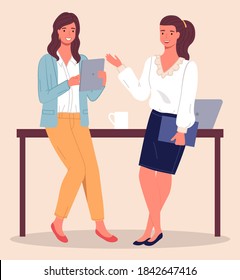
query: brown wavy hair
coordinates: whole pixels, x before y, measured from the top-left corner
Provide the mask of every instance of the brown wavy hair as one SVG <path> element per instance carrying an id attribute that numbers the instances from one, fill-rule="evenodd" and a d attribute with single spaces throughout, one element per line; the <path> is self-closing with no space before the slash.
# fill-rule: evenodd
<path id="1" fill-rule="evenodd" d="M 175 26 L 177 32 L 180 32 L 180 36 L 178 40 L 177 41 L 177 52 L 179 57 L 182 57 L 189 61 L 190 57 L 190 56 L 188 52 L 188 47 L 191 45 L 195 38 L 195 30 L 194 26 L 190 21 L 186 20 L 182 20 L 178 17 L 173 15 L 170 15 L 165 17 L 160 21 L 160 25 L 171 25 Z"/>
<path id="2" fill-rule="evenodd" d="M 80 31 L 80 24 L 78 19 L 76 15 L 72 13 L 64 12 L 57 17 L 53 24 L 53 31 L 51 37 L 52 38 L 47 48 L 48 53 L 52 56 L 59 60 L 59 58 L 57 54 L 57 50 L 58 50 L 61 44 L 61 41 L 59 40 L 58 31 L 60 29 L 64 26 L 73 23 L 75 23 L 76 27 L 76 36 L 74 40 L 71 44 L 71 50 L 73 58 L 78 62 L 81 60 L 80 55 L 78 52 L 80 45 L 79 35 Z"/>

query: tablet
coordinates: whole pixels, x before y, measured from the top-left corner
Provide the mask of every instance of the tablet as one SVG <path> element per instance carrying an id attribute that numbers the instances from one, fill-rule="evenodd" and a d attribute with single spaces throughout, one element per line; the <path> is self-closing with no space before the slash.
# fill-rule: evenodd
<path id="1" fill-rule="evenodd" d="M 102 58 L 98 59 L 95 59 L 83 60 L 81 64 L 80 79 L 80 91 L 98 90 L 102 88 L 103 87 L 101 78 L 98 78 L 98 71 L 104 71 L 104 61 L 106 61 Z"/>
<path id="2" fill-rule="evenodd" d="M 174 141 L 171 141 L 172 137 L 176 134 L 177 131 L 176 118 L 171 117 L 167 116 L 162 116 L 160 127 L 159 135 L 158 136 L 158 140 L 163 142 L 174 143 Z M 187 132 L 185 135 L 185 145 L 188 146 L 194 147 L 196 139 L 198 127 L 198 122 L 196 122 L 189 128 L 188 128 Z"/>

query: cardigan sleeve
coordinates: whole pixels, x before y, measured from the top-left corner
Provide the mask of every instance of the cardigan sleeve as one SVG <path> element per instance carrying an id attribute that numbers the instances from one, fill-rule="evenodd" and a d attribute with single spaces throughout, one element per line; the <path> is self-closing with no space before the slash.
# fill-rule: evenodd
<path id="1" fill-rule="evenodd" d="M 94 101 L 98 99 L 102 93 L 105 88 L 104 85 L 101 89 L 97 90 L 88 91 L 87 95 L 89 100 L 92 101 Z"/>
<path id="2" fill-rule="evenodd" d="M 38 93 L 39 99 L 41 103 L 46 103 L 51 101 L 55 99 L 59 96 L 63 94 L 70 89 L 69 85 L 68 84 L 68 80 L 65 81 L 53 87 L 51 87 L 51 79 L 53 79 L 53 78 L 50 73 L 49 75 L 49 71 L 48 66 L 49 68 L 47 57 L 43 56 L 40 61 L 38 67 Z"/>
<path id="3" fill-rule="evenodd" d="M 118 76 L 119 79 L 126 88 L 132 95 L 136 100 L 142 101 L 146 100 L 150 95 L 150 84 L 149 80 L 151 65 L 151 58 L 148 58 L 145 63 L 143 71 L 140 80 L 138 80 L 138 79 L 133 71 L 130 67 L 127 67 L 122 70 L 118 69 L 121 71 Z"/>
<path id="4" fill-rule="evenodd" d="M 192 61 L 190 61 L 187 65 L 185 71 L 182 84 L 181 96 L 178 111 L 176 123 L 178 128 L 178 132 L 186 133 L 188 128 L 189 128 L 194 124 L 195 120 L 194 108 L 194 104 L 196 96 L 198 81 L 198 72 L 196 63 Z"/>

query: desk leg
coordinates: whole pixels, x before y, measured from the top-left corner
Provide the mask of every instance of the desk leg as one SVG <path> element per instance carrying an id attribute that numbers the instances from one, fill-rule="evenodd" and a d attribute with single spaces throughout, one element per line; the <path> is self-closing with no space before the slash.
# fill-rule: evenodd
<path id="1" fill-rule="evenodd" d="M 215 236 L 218 236 L 218 238 L 221 234 L 221 148 L 220 137 L 215 137 Z"/>
<path id="2" fill-rule="evenodd" d="M 25 201 L 26 193 L 25 195 L 26 190 L 25 183 L 25 148 L 26 144 L 25 137 L 20 137 L 20 236 L 24 236 L 26 235 L 25 230 Z"/>

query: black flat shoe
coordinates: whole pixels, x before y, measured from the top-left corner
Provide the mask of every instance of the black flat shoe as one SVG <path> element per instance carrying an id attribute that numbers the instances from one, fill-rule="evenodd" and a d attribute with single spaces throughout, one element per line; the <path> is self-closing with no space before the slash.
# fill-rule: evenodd
<path id="1" fill-rule="evenodd" d="M 148 241 L 148 238 L 145 242 L 144 245 L 149 246 L 153 246 L 155 244 L 163 238 L 163 233 L 160 233 L 157 238 L 153 241 Z"/>
<path id="2" fill-rule="evenodd" d="M 143 241 L 135 241 L 134 240 L 133 245 L 139 246 L 145 244 L 146 241 L 150 239 L 149 237 L 148 239 L 147 239 Z"/>

